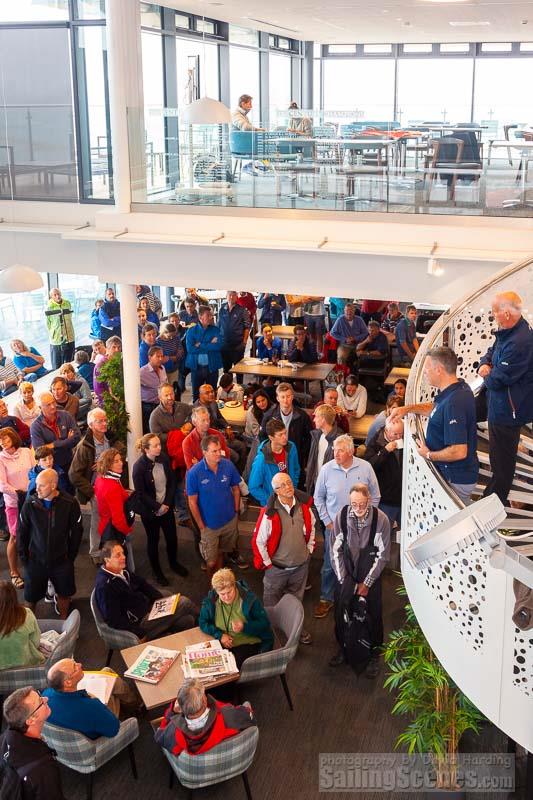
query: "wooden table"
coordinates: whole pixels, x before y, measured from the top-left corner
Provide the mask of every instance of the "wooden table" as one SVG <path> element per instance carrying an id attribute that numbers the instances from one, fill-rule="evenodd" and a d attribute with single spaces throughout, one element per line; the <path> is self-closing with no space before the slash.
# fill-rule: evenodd
<path id="1" fill-rule="evenodd" d="M 349 434 L 355 439 L 359 441 L 365 441 L 368 434 L 368 430 L 375 419 L 375 415 L 367 415 L 357 418 L 350 416 L 349 421 Z"/>
<path id="2" fill-rule="evenodd" d="M 166 705 L 175 698 L 179 689 L 185 680 L 181 664 L 181 657 L 178 657 L 170 669 L 160 682 L 154 685 L 143 681 L 134 681 L 147 710 L 151 710 Z M 182 632 L 173 634 L 142 644 L 122 650 L 121 655 L 128 669 L 149 645 L 184 652 L 186 646 L 203 642 L 211 638 L 200 630 L 199 626 Z M 236 681 L 239 677 L 239 673 L 233 673 L 204 684 L 205 688 L 212 688 L 227 683 Z"/>
<path id="3" fill-rule="evenodd" d="M 233 408 L 225 406 L 220 409 L 222 415 L 229 425 L 233 427 L 238 427 L 245 428 L 246 411 L 242 403 L 237 407 Z"/>
<path id="4" fill-rule="evenodd" d="M 393 386 L 396 381 L 401 378 L 407 380 L 409 377 L 411 367 L 394 367 L 390 372 L 384 382 L 384 386 Z"/>
<path id="5" fill-rule="evenodd" d="M 256 375 L 262 377 L 270 376 L 290 381 L 299 380 L 304 381 L 304 392 L 308 395 L 308 382 L 315 380 L 320 382 L 322 396 L 324 389 L 324 381 L 331 371 L 334 365 L 320 363 L 305 365 L 301 367 L 294 369 L 290 366 L 285 367 L 280 367 L 271 363 L 267 364 L 262 363 L 250 365 L 246 364 L 244 359 L 232 367 L 232 372 L 236 374 L 247 375 Z"/>

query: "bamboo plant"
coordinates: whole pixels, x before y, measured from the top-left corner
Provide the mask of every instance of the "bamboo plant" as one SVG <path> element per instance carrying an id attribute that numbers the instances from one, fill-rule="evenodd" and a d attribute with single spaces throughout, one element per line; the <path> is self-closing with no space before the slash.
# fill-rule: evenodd
<path id="1" fill-rule="evenodd" d="M 403 715 L 412 718 L 406 729 L 397 738 L 395 747 L 406 747 L 409 754 L 418 753 L 433 753 L 438 789 L 456 789 L 456 756 L 460 739 L 465 731 L 471 730 L 477 733 L 484 718 L 480 712 L 453 682 L 432 651 L 417 621 L 411 605 L 407 603 L 405 624 L 401 629 L 392 631 L 384 650 L 384 659 L 389 671 L 383 686 L 396 693 L 397 698 L 392 710 L 394 715 Z M 397 594 L 406 595 L 405 586 L 400 586 Z"/>

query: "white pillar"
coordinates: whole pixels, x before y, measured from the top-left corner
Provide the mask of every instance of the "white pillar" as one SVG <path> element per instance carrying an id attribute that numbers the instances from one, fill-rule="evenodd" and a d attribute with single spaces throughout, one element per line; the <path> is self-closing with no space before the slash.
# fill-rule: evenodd
<path id="1" fill-rule="evenodd" d="M 106 6 L 110 117 L 113 161 L 113 178 L 115 209 L 120 213 L 129 213 L 132 199 L 132 181 L 136 190 L 145 190 L 146 174 L 143 85 L 140 16 L 140 5 L 138 0 L 107 0 Z"/>
<path id="2" fill-rule="evenodd" d="M 139 454 L 135 448 L 135 443 L 142 435 L 142 420 L 139 365 L 139 349 L 137 327 L 137 299 L 134 285 L 124 284 L 117 285 L 121 308 L 121 321 L 122 343 L 124 386 L 126 409 L 129 414 L 129 431 L 127 437 L 127 451 L 130 481 L 130 487 L 132 487 L 132 467 Z"/>

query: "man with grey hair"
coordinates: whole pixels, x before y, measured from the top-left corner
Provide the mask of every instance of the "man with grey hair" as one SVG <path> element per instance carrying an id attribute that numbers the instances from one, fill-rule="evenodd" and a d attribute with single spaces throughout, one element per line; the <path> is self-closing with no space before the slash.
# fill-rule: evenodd
<path id="1" fill-rule="evenodd" d="M 349 503 L 349 490 L 356 483 L 366 483 L 370 489 L 372 505 L 378 506 L 380 501 L 380 492 L 377 478 L 371 465 L 354 455 L 354 443 L 350 435 L 344 434 L 336 438 L 333 444 L 334 458 L 323 465 L 318 475 L 314 493 L 314 501 L 324 528 L 324 560 L 321 575 L 321 585 L 320 600 L 314 612 L 315 618 L 324 618 L 333 607 L 336 581 L 331 565 L 330 550 L 334 519 L 339 510 Z"/>
<path id="2" fill-rule="evenodd" d="M 190 756 L 205 753 L 226 739 L 230 738 L 239 732 L 257 724 L 249 703 L 237 706 L 220 702 L 210 695 L 206 695 L 202 682 L 196 679 L 186 679 L 179 690 L 177 698 L 166 710 L 159 728 L 155 734 L 155 740 L 162 747 L 176 756 L 185 750 Z"/>
<path id="3" fill-rule="evenodd" d="M 272 477 L 271 484 L 273 492 L 259 514 L 252 541 L 255 568 L 264 570 L 263 589 L 263 603 L 265 607 L 273 607 L 286 594 L 293 594 L 302 602 L 308 575 L 310 558 L 315 546 L 315 527 L 318 520 L 318 515 L 311 496 L 296 490 L 290 476 L 284 472 L 278 472 Z M 311 634 L 303 630 L 299 641 L 303 644 L 311 644 Z"/>
<path id="4" fill-rule="evenodd" d="M 489 454 L 492 476 L 484 492 L 484 497 L 494 492 L 505 506 L 514 478 L 521 426 L 533 421 L 533 332 L 528 322 L 522 315 L 522 298 L 513 291 L 498 293 L 492 303 L 492 314 L 497 324 L 494 343 L 480 360 L 479 375 L 483 379 L 487 405 L 487 416 L 489 432 Z"/>
<path id="5" fill-rule="evenodd" d="M 18 689 L 8 696 L 3 707 L 3 714 L 8 727 L 0 742 L 3 763 L 16 772 L 21 786 L 23 800 L 65 800 L 62 790 L 59 766 L 53 750 L 42 739 L 42 729 L 50 714 L 47 698 L 28 685 Z M 9 784 L 15 783 L 7 777 L 8 785 L 1 788 L 9 792 Z"/>
<path id="6" fill-rule="evenodd" d="M 365 460 L 369 462 L 374 469 L 378 480 L 381 496 L 379 507 L 387 516 L 391 526 L 396 522 L 399 528 L 401 523 L 402 482 L 403 470 L 403 439 L 404 425 L 401 419 L 397 418 L 392 420 L 388 419 L 384 427 L 379 430 L 371 439 L 365 451 Z"/>
<path id="7" fill-rule="evenodd" d="M 119 715 L 122 703 L 131 708 L 136 707 L 139 711 L 139 705 L 134 692 L 120 677 L 115 676 L 115 681 L 107 705 L 88 693 L 85 689 L 80 689 L 79 685 L 84 676 L 83 665 L 71 658 L 64 658 L 55 663 L 47 672 L 48 687 L 42 694 L 47 698 L 51 713 L 49 723 L 65 728 L 77 731 L 91 739 L 96 739 L 102 736 L 111 738 L 119 734 L 120 728 Z M 102 674 L 116 675 L 111 670 L 103 669 Z"/>
<path id="8" fill-rule="evenodd" d="M 464 503 L 468 503 L 472 492 L 476 485 L 479 471 L 479 464 L 477 456 L 477 434 L 475 400 L 471 390 L 464 380 L 457 377 L 457 356 L 450 347 L 435 347 L 429 351 L 424 364 L 425 378 L 431 386 L 435 386 L 438 390 L 433 402 L 402 406 L 392 410 L 389 420 L 400 419 L 408 413 L 422 414 L 429 417 L 424 443 L 417 441 L 417 450 L 421 456 L 432 463 Z"/>
<path id="9" fill-rule="evenodd" d="M 352 655 L 346 639 L 346 616 L 353 614 L 354 597 L 364 598 L 368 613 L 370 640 L 369 660 L 366 665 L 366 677 L 376 678 L 379 670 L 379 650 L 383 643 L 383 627 L 381 593 L 381 575 L 390 555 L 390 525 L 387 516 L 377 508 L 372 508 L 370 492 L 367 484 L 358 482 L 349 489 L 349 502 L 335 515 L 331 552 L 332 564 L 338 584 L 335 599 L 336 636 L 339 646 L 338 652 L 329 662 L 332 667 L 339 666 Z M 359 664 L 351 664 L 357 669 Z"/>
<path id="10" fill-rule="evenodd" d="M 88 429 L 75 449 L 69 472 L 69 479 L 75 489 L 77 498 L 81 505 L 90 504 L 91 518 L 89 537 L 89 554 L 94 561 L 100 561 L 100 548 L 101 538 L 98 532 L 99 517 L 97 503 L 94 491 L 94 484 L 96 476 L 95 465 L 99 457 L 112 446 L 118 449 L 124 456 L 125 450 L 123 445 L 115 440 L 111 434 L 108 435 L 108 425 L 106 412 L 101 408 L 97 407 L 90 410 L 87 416 Z"/>

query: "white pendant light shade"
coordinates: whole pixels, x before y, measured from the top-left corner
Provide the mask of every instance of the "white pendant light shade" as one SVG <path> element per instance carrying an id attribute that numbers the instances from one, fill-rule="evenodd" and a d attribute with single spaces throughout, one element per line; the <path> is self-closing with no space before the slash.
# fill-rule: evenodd
<path id="1" fill-rule="evenodd" d="M 41 276 L 36 270 L 31 267 L 19 264 L 15 264 L 5 269 L 0 272 L 0 293 L 6 294 L 27 292 L 38 289 L 43 288 L 43 281 Z"/>
<path id="2" fill-rule="evenodd" d="M 232 120 L 231 113 L 228 107 L 221 102 L 211 98 L 205 97 L 194 101 L 185 107 L 183 113 L 184 120 L 191 124 L 230 124 Z"/>

